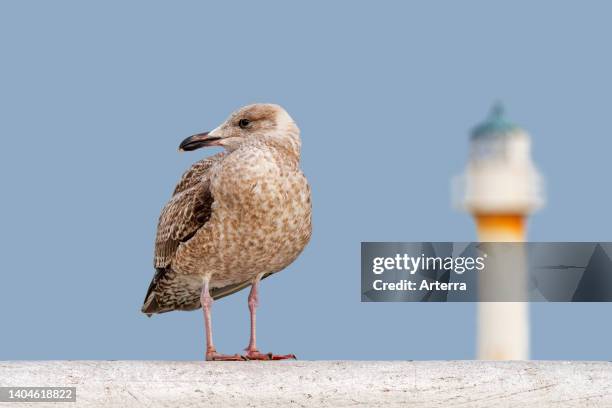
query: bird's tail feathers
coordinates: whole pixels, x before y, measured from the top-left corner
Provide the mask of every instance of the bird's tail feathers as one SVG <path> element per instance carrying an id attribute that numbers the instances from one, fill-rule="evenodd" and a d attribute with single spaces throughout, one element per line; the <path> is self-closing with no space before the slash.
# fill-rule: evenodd
<path id="1" fill-rule="evenodd" d="M 156 294 L 155 290 L 159 281 L 167 272 L 170 268 L 156 268 L 156 272 L 150 284 L 141 309 L 141 312 L 145 313 L 149 317 L 157 313 L 162 313 L 169 310 L 162 310 L 157 300 Z"/>

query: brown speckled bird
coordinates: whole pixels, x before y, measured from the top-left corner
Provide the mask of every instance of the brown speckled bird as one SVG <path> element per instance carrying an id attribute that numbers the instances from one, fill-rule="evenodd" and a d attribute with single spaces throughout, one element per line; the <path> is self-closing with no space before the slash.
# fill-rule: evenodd
<path id="1" fill-rule="evenodd" d="M 258 285 L 260 280 L 287 267 L 301 253 L 311 236 L 311 206 L 310 187 L 299 166 L 301 142 L 299 129 L 287 112 L 281 106 L 269 104 L 255 104 L 240 108 L 215 130 L 189 137 L 180 144 L 179 151 L 189 151 L 208 146 L 223 146 L 225 151 L 195 163 L 182 177 L 175 189 L 172 197 L 160 215 L 155 246 L 154 264 L 156 272 L 147 292 L 142 311 L 148 314 L 203 308 L 206 336 L 206 360 L 272 360 L 296 357 L 292 354 L 279 355 L 260 353 L 256 345 L 256 310 L 258 303 Z M 251 289 L 248 299 L 251 322 L 250 340 L 245 355 L 224 355 L 217 352 L 213 343 L 211 321 L 211 308 L 213 301 L 241 290 L 250 285 Z"/>

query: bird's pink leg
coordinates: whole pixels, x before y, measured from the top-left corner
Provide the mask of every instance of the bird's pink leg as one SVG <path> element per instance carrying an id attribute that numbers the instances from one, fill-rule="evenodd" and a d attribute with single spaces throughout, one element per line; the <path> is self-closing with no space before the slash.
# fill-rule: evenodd
<path id="1" fill-rule="evenodd" d="M 211 310 L 213 302 L 213 299 L 210 294 L 209 282 L 207 278 L 204 282 L 200 298 L 204 316 L 206 339 L 206 361 L 241 361 L 245 359 L 238 354 L 234 355 L 224 355 L 216 352 L 213 342 L 211 316 Z"/>
<path id="2" fill-rule="evenodd" d="M 251 323 L 250 328 L 250 337 L 249 344 L 245 350 L 247 351 L 245 358 L 248 360 L 273 360 L 296 359 L 296 356 L 292 354 L 282 355 L 276 355 L 269 353 L 264 354 L 259 352 L 256 345 L 256 309 L 259 305 L 258 292 L 258 286 L 262 276 L 261 274 L 254 279 L 248 299 L 248 305 L 250 313 L 250 319 Z"/>

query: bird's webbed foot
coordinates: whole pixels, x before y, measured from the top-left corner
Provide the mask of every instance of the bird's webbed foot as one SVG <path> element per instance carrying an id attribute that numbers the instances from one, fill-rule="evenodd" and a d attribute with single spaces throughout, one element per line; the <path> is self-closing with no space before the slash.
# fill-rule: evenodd
<path id="1" fill-rule="evenodd" d="M 271 353 L 261 353 L 257 350 L 247 350 L 247 353 L 243 356 L 245 360 L 256 360 L 263 361 L 282 360 L 286 360 L 290 359 L 297 360 L 297 357 L 293 354 L 279 355 Z"/>
<path id="2" fill-rule="evenodd" d="M 214 351 L 207 351 L 206 356 L 206 361 L 244 361 L 247 359 L 246 358 L 238 354 L 231 355 L 219 353 L 213 350 Z"/>

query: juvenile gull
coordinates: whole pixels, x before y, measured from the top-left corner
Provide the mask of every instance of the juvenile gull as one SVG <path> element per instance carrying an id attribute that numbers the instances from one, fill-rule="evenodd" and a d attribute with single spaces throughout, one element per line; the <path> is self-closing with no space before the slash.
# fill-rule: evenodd
<path id="1" fill-rule="evenodd" d="M 259 281 L 287 267 L 301 253 L 311 236 L 311 208 L 310 187 L 299 167 L 301 142 L 299 129 L 287 112 L 281 106 L 269 104 L 255 104 L 240 108 L 215 130 L 190 136 L 180 144 L 179 151 L 189 151 L 208 146 L 223 146 L 223 152 L 197 162 L 185 172 L 176 187 L 172 197 L 160 215 L 155 246 L 154 264 L 156 272 L 146 295 L 142 311 L 148 314 L 203 308 L 206 337 L 206 360 L 261 360 L 295 358 L 293 354 L 279 355 L 259 353 L 256 344 L 256 313 Z M 250 285 L 251 289 L 248 299 L 251 322 L 250 339 L 245 355 L 224 355 L 217 352 L 213 343 L 211 320 L 211 308 L 213 301 L 241 290 Z"/>

